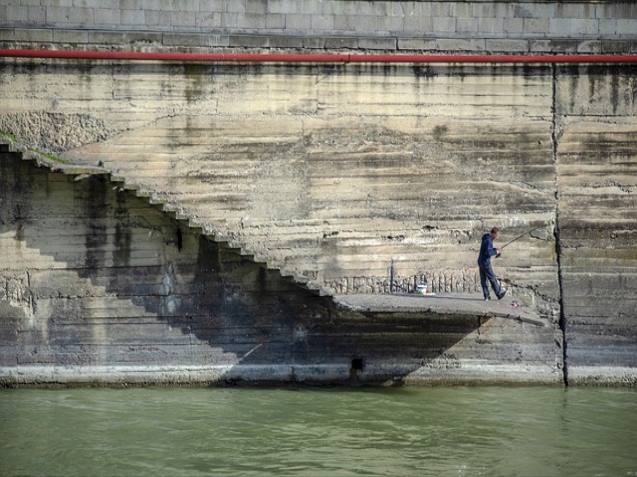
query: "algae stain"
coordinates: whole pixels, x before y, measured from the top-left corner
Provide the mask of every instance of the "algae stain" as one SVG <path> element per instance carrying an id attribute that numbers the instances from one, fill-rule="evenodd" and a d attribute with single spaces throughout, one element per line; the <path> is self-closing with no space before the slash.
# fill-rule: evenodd
<path id="1" fill-rule="evenodd" d="M 113 259 L 115 266 L 129 266 L 132 240 L 131 228 L 129 224 L 129 215 L 126 200 L 125 192 L 119 191 L 116 194 L 116 199 L 115 218 L 116 222 L 114 239 L 115 243 L 115 248 L 113 252 Z"/>
<path id="2" fill-rule="evenodd" d="M 77 189 L 76 193 L 81 194 L 85 207 L 85 214 L 88 219 L 87 228 L 85 236 L 85 266 L 89 274 L 95 274 L 98 268 L 104 264 L 105 254 L 104 247 L 107 241 L 106 226 L 108 200 L 106 179 L 100 176 L 94 176 L 89 178 L 85 183 L 85 187 L 81 189 Z"/>
<path id="3" fill-rule="evenodd" d="M 7 131 L 1 130 L 0 131 L 0 139 L 8 142 L 11 144 L 15 144 L 17 141 L 15 135 Z"/>
<path id="4" fill-rule="evenodd" d="M 185 87 L 184 92 L 187 102 L 190 103 L 202 98 L 205 94 L 204 87 L 204 78 L 208 76 L 206 74 L 207 66 L 199 64 L 186 63 L 184 65 Z"/>
<path id="5" fill-rule="evenodd" d="M 610 90 L 611 96 L 611 103 L 613 111 L 613 114 L 616 114 L 617 112 L 619 100 L 619 76 L 617 72 L 614 72 L 611 76 L 611 83 L 610 87 L 611 91 Z"/>
<path id="6" fill-rule="evenodd" d="M 52 153 L 35 148 L 27 148 L 28 151 L 35 153 L 39 155 L 46 160 L 54 163 L 65 164 L 72 164 L 69 160 L 63 158 Z"/>
<path id="7" fill-rule="evenodd" d="M 442 141 L 447 134 L 448 132 L 448 127 L 445 125 L 438 125 L 433 128 L 432 135 L 434 140 L 438 142 Z"/>

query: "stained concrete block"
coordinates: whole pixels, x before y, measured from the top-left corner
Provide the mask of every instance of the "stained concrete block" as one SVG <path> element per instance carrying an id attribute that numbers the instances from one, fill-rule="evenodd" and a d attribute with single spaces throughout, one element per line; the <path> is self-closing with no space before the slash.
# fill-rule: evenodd
<path id="1" fill-rule="evenodd" d="M 617 32 L 617 20 L 613 19 L 599 19 L 599 32 L 600 36 L 614 36 Z"/>
<path id="2" fill-rule="evenodd" d="M 82 25 L 82 24 L 89 25 L 93 24 L 95 22 L 94 9 L 90 8 L 53 7 L 47 6 L 46 9 L 46 19 L 47 23 L 52 23 Z"/>
<path id="3" fill-rule="evenodd" d="M 302 3 L 294 0 L 269 0 L 267 4 L 267 10 L 269 13 L 290 14 L 294 14 L 298 12 L 302 7 Z"/>
<path id="4" fill-rule="evenodd" d="M 354 15 L 349 15 L 345 16 L 334 16 L 334 28 L 339 30 L 356 31 L 360 32 L 371 31 L 376 32 L 379 28 L 379 19 L 377 16 L 367 15 L 362 15 L 358 16 Z"/>
<path id="5" fill-rule="evenodd" d="M 549 26 L 548 33 L 554 35 L 568 37 L 575 37 L 580 36 L 593 35 L 598 33 L 598 21 L 595 19 L 583 19 L 561 18 L 551 18 L 549 21 Z"/>
<path id="6" fill-rule="evenodd" d="M 486 51 L 503 52 L 526 52 L 529 50 L 529 46 L 528 41 L 524 40 L 493 39 L 486 39 Z"/>
<path id="7" fill-rule="evenodd" d="M 197 13 L 190 11 L 171 11 L 171 25 L 175 27 L 187 27 L 196 24 Z"/>
<path id="8" fill-rule="evenodd" d="M 147 0 L 120 0 L 119 7 L 120 9 L 131 10 L 140 10 L 144 9 L 144 2 Z"/>
<path id="9" fill-rule="evenodd" d="M 5 8 L 5 21 L 10 23 L 21 24 L 43 24 L 46 17 L 46 10 L 44 7 L 32 6 L 17 6 L 7 5 Z"/>
<path id="10" fill-rule="evenodd" d="M 474 13 L 474 5 L 471 3 L 467 3 L 464 2 L 460 3 L 454 3 L 450 6 L 452 7 L 451 12 L 451 16 L 458 18 L 475 18 L 477 21 L 477 17 L 481 16 L 481 15 Z"/>
<path id="11" fill-rule="evenodd" d="M 433 27 L 433 32 L 454 32 L 456 25 L 455 18 L 451 17 L 432 17 Z"/>
<path id="12" fill-rule="evenodd" d="M 229 35 L 229 45 L 250 48 L 266 48 L 270 47 L 270 37 L 263 35 Z"/>
<path id="13" fill-rule="evenodd" d="M 602 49 L 602 42 L 599 40 L 587 40 L 579 42 L 577 49 L 577 53 L 601 53 Z"/>
<path id="14" fill-rule="evenodd" d="M 233 28 L 237 28 L 238 26 L 240 14 L 236 13 L 222 13 L 222 24 L 226 29 Z"/>
<path id="15" fill-rule="evenodd" d="M 451 17 L 454 15 L 453 10 L 453 2 L 431 2 L 430 5 L 430 15 L 436 17 Z"/>
<path id="16" fill-rule="evenodd" d="M 141 25 L 145 24 L 145 15 L 143 10 L 120 10 L 120 24 L 125 25 Z"/>
<path id="17" fill-rule="evenodd" d="M 49 29 L 15 29 L 15 38 L 17 41 L 38 42 L 45 42 L 53 40 L 53 30 Z"/>
<path id="18" fill-rule="evenodd" d="M 15 39 L 15 29 L 11 28 L 0 28 L 0 40 L 4 41 L 6 40 L 10 41 Z"/>
<path id="19" fill-rule="evenodd" d="M 547 34 L 549 30 L 549 18 L 523 18 L 523 29 L 524 33 L 531 34 L 537 34 L 543 36 Z"/>
<path id="20" fill-rule="evenodd" d="M 324 48 L 325 37 L 317 36 L 303 36 L 302 43 L 303 47 L 306 48 L 316 49 L 320 49 Z"/>
<path id="21" fill-rule="evenodd" d="M 579 3 L 568 4 L 560 3 L 556 3 L 555 13 L 557 17 L 564 18 L 576 18 L 580 19 L 589 18 L 595 18 L 596 10 L 596 5 L 586 4 L 581 2 Z"/>
<path id="22" fill-rule="evenodd" d="M 637 36 L 637 17 L 632 19 L 617 19 L 617 34 L 624 35 L 629 35 L 634 37 Z"/>
<path id="23" fill-rule="evenodd" d="M 40 6 L 41 2 L 38 0 L 5 0 L 2 2 L 6 5 L 25 6 Z"/>
<path id="24" fill-rule="evenodd" d="M 561 40 L 529 40 L 529 48 L 531 52 L 549 52 L 572 53 L 576 52 L 579 45 L 579 40 L 572 40 L 565 39 Z"/>
<path id="25" fill-rule="evenodd" d="M 296 30 L 300 31 L 309 30 L 311 27 L 311 17 L 307 15 L 299 14 L 286 14 L 285 19 L 286 29 L 296 31 Z M 341 18 L 340 16 L 336 18 Z"/>
<path id="26" fill-rule="evenodd" d="M 556 16 L 556 4 L 550 4 L 524 3 L 520 3 L 515 6 L 514 15 L 517 18 L 552 18 Z"/>
<path id="27" fill-rule="evenodd" d="M 267 14 L 265 18 L 266 18 L 266 28 L 271 29 L 286 29 L 286 20 L 285 15 L 281 14 Z"/>
<path id="28" fill-rule="evenodd" d="M 161 27 L 166 28 L 171 25 L 171 16 L 170 12 L 158 10 L 145 10 L 144 13 L 145 24 L 149 27 Z M 197 26 L 220 26 L 220 14 L 216 14 L 217 22 L 207 22 L 214 14 L 201 13 L 203 14 L 197 15 Z"/>
<path id="29" fill-rule="evenodd" d="M 474 33 L 478 31 L 478 18 L 456 18 L 456 31 L 459 33 Z"/>
<path id="30" fill-rule="evenodd" d="M 199 10 L 202 12 L 221 12 L 225 11 L 225 0 L 199 0 Z"/>
<path id="31" fill-rule="evenodd" d="M 397 49 L 397 42 L 396 38 L 360 38 L 358 41 L 358 47 L 362 49 L 379 50 L 393 50 Z"/>
<path id="32" fill-rule="evenodd" d="M 245 11 L 248 13 L 252 13 L 264 15 L 266 14 L 268 5 L 268 0 L 246 0 L 246 4 Z"/>
<path id="33" fill-rule="evenodd" d="M 208 34 L 186 33 L 164 33 L 162 37 L 163 44 L 167 45 L 182 46 L 212 46 L 210 40 L 211 36 Z"/>
<path id="34" fill-rule="evenodd" d="M 315 31 L 326 30 L 333 30 L 335 26 L 334 20 L 334 16 L 332 15 L 315 14 L 311 16 L 311 29 Z"/>
<path id="35" fill-rule="evenodd" d="M 486 45 L 484 39 L 437 39 L 436 43 L 439 50 L 448 51 L 485 51 Z"/>
<path id="36" fill-rule="evenodd" d="M 359 47 L 359 38 L 353 37 L 329 37 L 324 39 L 324 47 L 327 49 L 355 49 Z"/>
<path id="37" fill-rule="evenodd" d="M 54 41 L 57 41 L 65 43 L 88 43 L 89 36 L 87 31 L 77 30 L 61 30 L 57 29 L 53 31 L 53 35 Z"/>
<path id="38" fill-rule="evenodd" d="M 392 16 L 378 16 L 377 19 L 378 25 L 378 29 L 376 33 L 387 32 L 402 32 L 405 27 L 404 22 L 402 17 Z M 425 30 L 428 24 L 426 21 L 425 24 L 421 27 L 421 31 Z"/>
<path id="39" fill-rule="evenodd" d="M 200 10 L 200 0 L 179 0 L 177 4 L 176 2 L 174 8 L 180 11 L 189 11 L 196 12 Z"/>
<path id="40" fill-rule="evenodd" d="M 595 5 L 596 9 L 595 14 L 597 18 L 616 19 L 632 19 L 637 18 L 637 4 L 633 2 L 605 2 Z"/>
<path id="41" fill-rule="evenodd" d="M 601 53 L 609 53 L 626 54 L 630 53 L 630 41 L 612 40 L 601 40 Z"/>
<path id="42" fill-rule="evenodd" d="M 312 15 L 324 15 L 332 13 L 325 9 L 325 6 L 322 1 L 317 2 L 312 0 L 308 1 L 303 0 L 297 8 L 297 12 Z M 366 8 L 373 8 L 370 2 L 366 2 L 360 5 L 361 11 L 362 14 L 366 14 Z"/>
<path id="43" fill-rule="evenodd" d="M 118 9 L 109 9 L 99 8 L 94 10 L 94 17 L 96 25 L 119 25 L 121 18 L 121 11 Z"/>
<path id="44" fill-rule="evenodd" d="M 64 2 L 66 3 L 71 3 L 67 5 L 53 5 L 56 6 L 69 6 L 91 8 L 112 9 L 116 9 L 120 8 L 120 0 L 72 0 L 72 2 Z M 46 1 L 47 5 L 53 3 Z M 151 8 L 149 7 L 145 5 L 146 8 Z"/>
<path id="45" fill-rule="evenodd" d="M 399 50 L 433 50 L 437 48 L 436 40 L 420 38 L 398 38 L 397 42 L 397 46 Z"/>
<path id="46" fill-rule="evenodd" d="M 478 29 L 480 33 L 496 34 L 502 31 L 503 27 L 502 19 L 498 18 L 492 18 L 480 17 L 478 23 Z"/>
<path id="47" fill-rule="evenodd" d="M 162 43 L 162 34 L 158 32 L 127 32 L 105 31 L 89 31 L 89 43 L 112 44 L 126 44 L 139 41 Z"/>
<path id="48" fill-rule="evenodd" d="M 403 26 L 403 30 L 405 34 L 424 34 L 432 31 L 433 27 L 433 21 L 432 17 L 423 15 L 415 15 L 411 16 L 408 16 L 402 19 Z"/>
<path id="49" fill-rule="evenodd" d="M 231 13 L 238 13 L 242 14 L 246 13 L 246 0 L 238 0 L 236 1 L 226 1 L 225 4 L 225 11 Z"/>
<path id="50" fill-rule="evenodd" d="M 299 36 L 297 37 L 285 34 L 287 35 L 268 35 L 269 40 L 268 43 L 270 47 L 275 48 L 295 48 L 300 45 L 304 45 L 304 41 L 308 41 L 308 37 Z M 305 45 L 308 49 L 309 47 L 314 48 L 314 46 L 309 46 Z M 320 48 L 324 47 L 321 44 Z"/>
<path id="51" fill-rule="evenodd" d="M 246 13 L 239 16 L 237 26 L 240 28 L 244 28 L 249 30 L 254 29 L 264 29 L 266 26 L 266 16 L 261 14 L 250 13 Z"/>
<path id="52" fill-rule="evenodd" d="M 519 34 L 524 31 L 523 24 L 523 19 L 519 18 L 503 18 L 503 33 L 508 34 Z"/>

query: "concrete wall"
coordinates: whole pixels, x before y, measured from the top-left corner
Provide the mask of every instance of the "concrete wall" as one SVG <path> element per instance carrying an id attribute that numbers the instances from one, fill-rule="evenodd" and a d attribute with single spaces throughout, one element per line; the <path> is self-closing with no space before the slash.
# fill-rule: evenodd
<path id="1" fill-rule="evenodd" d="M 603 382 L 609 379 L 632 381 L 632 371 L 637 365 L 637 205 L 635 194 L 637 190 L 637 69 L 633 66 L 582 66 L 578 67 L 561 67 L 558 74 L 556 119 L 560 239 L 564 316 L 568 341 L 567 356 L 569 379 L 573 382 Z"/>
<path id="2" fill-rule="evenodd" d="M 6 61 L 0 72 L 0 130 L 33 148 L 55 152 L 60 160 L 105 168 L 133 189 L 205 230 L 215 240 L 226 241 L 269 267 L 282 269 L 307 287 L 318 285 L 333 293 L 379 293 L 387 290 L 390 265 L 393 259 L 398 285 L 407 289 L 414 277 L 427 276 L 436 291 L 473 292 L 476 288 L 475 254 L 481 232 L 494 224 L 504 227 L 504 241 L 535 225 L 541 228 L 510 247 L 496 266 L 515 297 L 532 307 L 550 323 L 551 344 L 544 360 L 561 353 L 562 329 L 566 336 L 568 369 L 573 382 L 635 382 L 637 331 L 635 311 L 634 171 L 635 157 L 635 67 L 465 66 L 278 65 L 252 66 L 52 62 Z M 483 326 L 467 359 L 482 359 L 482 351 L 509 362 L 523 343 L 549 344 L 533 332 L 514 330 L 487 340 Z"/>
<path id="3" fill-rule="evenodd" d="M 593 1 L 548 2 L 544 1 L 381 1 L 314 0 L 303 1 L 281 0 L 197 0 L 177 1 L 153 0 L 61 0 L 57 1 L 1 0 L 0 5 L 0 39 L 6 45 L 62 44 L 75 47 L 95 48 L 116 45 L 126 48 L 156 49 L 161 48 L 296 48 L 445 51 L 527 52 L 637 52 L 637 8 L 632 1 L 599 2 Z"/>
<path id="4" fill-rule="evenodd" d="M 93 166 L 101 164 L 132 186 L 173 208 L 222 239 L 231 241 L 270 266 L 291 271 L 336 293 L 387 293 L 392 262 L 399 287 L 413 288 L 414 276 L 425 275 L 435 291 L 474 292 L 479 288 L 475 259 L 480 235 L 495 223 L 505 228 L 505 241 L 536 225 L 540 230 L 512 246 L 513 255 L 500 262 L 508 280 L 532 306 L 558 320 L 557 264 L 552 230 L 555 217 L 555 163 L 552 153 L 552 77 L 550 68 L 429 66 L 248 66 L 239 68 L 220 65 L 86 65 L 79 75 L 74 64 L 51 63 L 45 69 L 20 61 L 5 66 L 0 94 L 5 108 L 0 127 L 32 146 L 62 154 L 66 160 Z M 458 190 L 472 191 L 458 198 Z"/>
<path id="5" fill-rule="evenodd" d="M 336 308 L 330 299 L 319 297 L 229 249 L 206 238 L 127 191 L 118 190 L 104 175 L 74 179 L 21 160 L 17 154 L 0 152 L 0 385 L 94 383 L 343 382 L 431 383 L 440 382 L 561 382 L 561 352 L 555 343 L 557 330 L 508 320 L 429 313 L 357 313 Z M 364 369 L 352 369 L 352 359 L 360 359 Z"/>

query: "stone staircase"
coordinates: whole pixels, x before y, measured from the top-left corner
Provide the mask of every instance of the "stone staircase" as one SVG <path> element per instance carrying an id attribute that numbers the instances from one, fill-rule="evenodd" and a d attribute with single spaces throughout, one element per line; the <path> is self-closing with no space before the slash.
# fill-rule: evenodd
<path id="1" fill-rule="evenodd" d="M 485 223 L 502 223 L 515 215 L 517 223 L 506 230 L 513 235 L 532 224 L 545 223 L 554 214 L 553 175 L 545 160 L 550 146 L 545 121 L 527 120 L 513 124 L 489 125 L 489 133 L 468 123 L 447 121 L 444 140 L 419 133 L 416 124 L 410 133 L 352 118 L 298 120 L 274 116 L 271 120 L 205 116 L 167 117 L 101 141 L 70 150 L 57 157 L 24 150 L 26 156 L 73 174 L 108 173 L 113 181 L 155 204 L 217 242 L 223 242 L 254 261 L 280 273 L 320 295 L 403 292 L 412 292 L 416 281 L 425 276 L 434 292 L 472 293 L 479 287 L 475 266 L 475 248 Z M 530 238 L 517 244 L 525 251 L 507 273 L 515 282 L 521 275 L 526 283 L 551 283 L 553 245 L 547 241 Z M 497 164 L 499 180 L 479 174 L 484 164 Z M 488 208 L 499 203 L 497 213 Z M 394 282 L 390 284 L 391 266 Z"/>
<path id="2" fill-rule="evenodd" d="M 221 243 L 231 249 L 236 249 L 241 255 L 245 256 L 256 263 L 264 266 L 269 270 L 276 270 L 284 277 L 290 277 L 297 283 L 310 291 L 320 296 L 331 296 L 330 291 L 315 281 L 311 280 L 295 271 L 288 268 L 279 262 L 267 258 L 253 251 L 243 243 L 226 232 L 222 221 L 204 222 L 190 215 L 188 207 L 177 203 L 143 185 L 129 180 L 124 176 L 112 174 L 105 168 L 70 163 L 63 159 L 53 155 L 25 148 L 0 138 L 0 153 L 12 152 L 20 154 L 23 160 L 34 161 L 40 166 L 44 166 L 56 171 L 75 176 L 75 180 L 79 180 L 90 175 L 99 174 L 107 175 L 109 180 L 123 189 L 133 191 L 136 196 L 147 199 L 150 204 L 159 206 L 166 213 L 173 215 L 176 219 L 187 223 L 190 228 L 199 229 L 204 236 L 216 242 Z"/>

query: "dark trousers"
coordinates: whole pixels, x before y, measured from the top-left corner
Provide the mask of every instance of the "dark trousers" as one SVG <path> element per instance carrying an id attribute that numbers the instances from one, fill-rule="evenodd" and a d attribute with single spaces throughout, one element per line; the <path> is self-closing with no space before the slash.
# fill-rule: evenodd
<path id="1" fill-rule="evenodd" d="M 490 262 L 485 264 L 479 262 L 480 279 L 483 292 L 484 298 L 489 298 L 490 294 L 487 279 L 490 283 L 496 295 L 496 296 L 500 296 L 501 292 L 502 292 L 500 284 L 493 270 Z"/>

